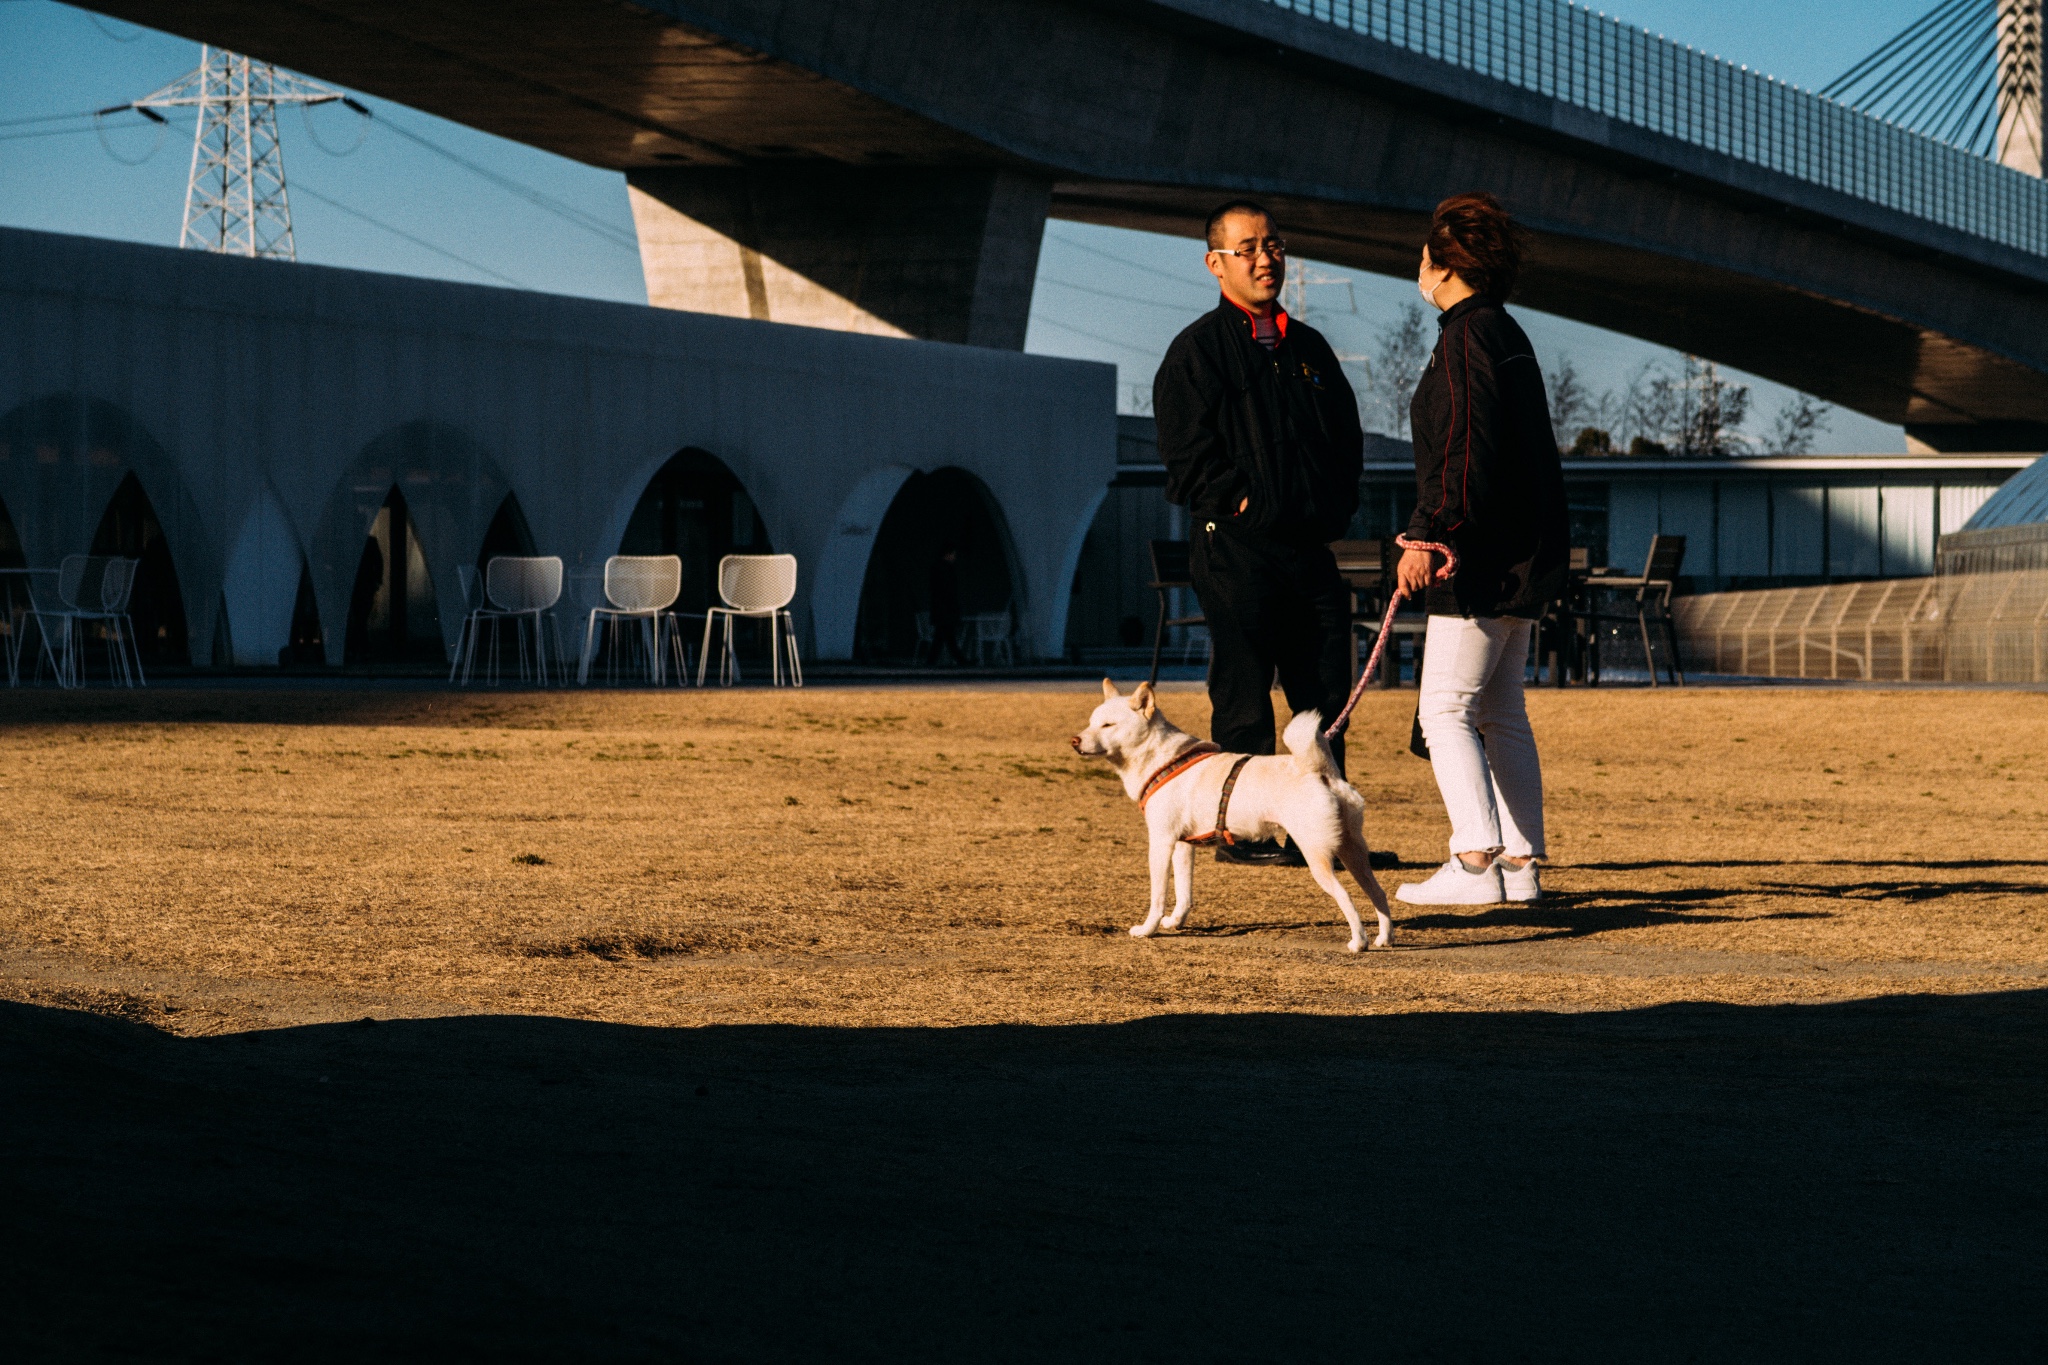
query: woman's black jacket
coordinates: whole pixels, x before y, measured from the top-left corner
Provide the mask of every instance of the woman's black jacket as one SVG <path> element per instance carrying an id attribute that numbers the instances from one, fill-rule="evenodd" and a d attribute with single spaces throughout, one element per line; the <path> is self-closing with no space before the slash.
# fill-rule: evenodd
<path id="1" fill-rule="evenodd" d="M 1564 588 L 1569 552 L 1569 514 L 1543 379 L 1527 336 L 1497 301 L 1473 295 L 1441 314 L 1439 340 L 1410 405 L 1419 502 L 1406 532 L 1410 538 L 1449 544 L 1461 562 L 1452 583 L 1433 583 L 1425 604 L 1430 614 L 1476 616 L 1537 616 Z"/>
<path id="2" fill-rule="evenodd" d="M 1275 540 L 1326 542 L 1344 535 L 1358 504 L 1363 445 L 1355 397 L 1330 346 L 1318 331 L 1291 317 L 1277 348 L 1269 352 L 1252 337 L 1250 316 L 1228 300 L 1187 328 L 1171 344 L 1155 378 L 1154 405 L 1160 455 L 1167 468 L 1166 497 L 1203 521 L 1228 521 L 1242 530 Z"/>

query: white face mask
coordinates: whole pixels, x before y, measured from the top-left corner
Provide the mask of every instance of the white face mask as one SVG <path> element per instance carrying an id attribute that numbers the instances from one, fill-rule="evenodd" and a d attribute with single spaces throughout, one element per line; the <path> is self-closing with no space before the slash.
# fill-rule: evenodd
<path id="1" fill-rule="evenodd" d="M 1448 282 L 1448 277 L 1440 282 L 1433 288 L 1425 286 L 1424 281 L 1425 276 L 1419 272 L 1417 282 L 1418 290 L 1430 303 L 1432 307 L 1438 307 L 1434 295 L 1439 290 Z"/>

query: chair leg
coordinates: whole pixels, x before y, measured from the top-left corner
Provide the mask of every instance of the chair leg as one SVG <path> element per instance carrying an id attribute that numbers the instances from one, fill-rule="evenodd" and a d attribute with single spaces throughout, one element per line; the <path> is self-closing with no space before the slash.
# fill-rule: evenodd
<path id="1" fill-rule="evenodd" d="M 1638 601 L 1637 617 L 1646 659 L 1651 688 L 1658 686 L 1657 666 L 1652 647 L 1651 637 L 1644 604 Z"/>
<path id="2" fill-rule="evenodd" d="M 713 623 L 717 613 L 716 608 L 707 610 L 697 666 L 697 686 L 701 688 L 705 685 L 706 670 L 709 662 Z"/>
<path id="3" fill-rule="evenodd" d="M 1686 682 L 1682 667 L 1682 659 L 1674 619 L 1671 614 L 1667 602 L 1663 614 L 1663 625 L 1668 645 L 1673 675 L 1676 685 L 1685 686 Z"/>
<path id="4" fill-rule="evenodd" d="M 117 622 L 122 639 L 132 660 L 133 668 L 133 681 L 130 685 L 138 688 L 147 687 L 139 646 L 139 639 L 133 629 L 132 620 L 125 615 Z"/>
<path id="5" fill-rule="evenodd" d="M 786 645 L 788 662 L 794 686 L 801 689 L 804 685 L 797 641 L 795 633 L 793 614 L 786 611 L 782 615 L 782 621 L 788 632 Z"/>
<path id="6" fill-rule="evenodd" d="M 1150 685 L 1156 686 L 1159 672 L 1161 651 L 1163 647 L 1163 637 L 1167 612 L 1166 600 L 1163 591 L 1160 595 L 1159 607 L 1155 627 L 1155 636 L 1148 679 Z"/>
<path id="7" fill-rule="evenodd" d="M 590 666 L 594 652 L 595 632 L 598 613 L 594 609 L 589 615 L 578 667 L 578 686 L 587 686 Z"/>

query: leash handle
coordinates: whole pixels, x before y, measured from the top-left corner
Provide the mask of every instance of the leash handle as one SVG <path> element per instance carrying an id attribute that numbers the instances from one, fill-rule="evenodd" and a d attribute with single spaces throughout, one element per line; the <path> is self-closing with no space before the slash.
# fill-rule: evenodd
<path id="1" fill-rule="evenodd" d="M 1336 740 L 1347 727 L 1350 716 L 1378 671 L 1398 607 L 1407 596 L 1406 590 L 1397 586 L 1389 601 L 1383 621 L 1367 663 L 1345 704 L 1335 720 L 1323 733 L 1325 741 Z M 1455 551 L 1447 545 L 1410 539 L 1404 535 L 1396 535 L 1396 543 L 1405 550 L 1427 550 L 1443 555 L 1446 562 L 1436 569 L 1434 576 L 1437 581 L 1449 581 L 1455 574 L 1458 561 Z"/>

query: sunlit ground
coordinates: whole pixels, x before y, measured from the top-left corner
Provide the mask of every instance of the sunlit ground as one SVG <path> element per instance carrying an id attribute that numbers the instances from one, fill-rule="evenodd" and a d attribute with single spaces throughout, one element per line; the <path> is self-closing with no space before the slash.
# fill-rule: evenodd
<path id="1" fill-rule="evenodd" d="M 1675 1001 L 1782 1002 L 2038 987 L 2048 966 L 2048 695 L 1720 690 L 1538 691 L 1531 699 L 1549 793 L 1551 861 L 1542 905 L 1464 910 L 1398 907 L 1394 949 L 1348 957 L 1335 910 L 1304 872 L 1196 865 L 1197 908 L 1186 930 L 1138 943 L 1122 931 L 1142 916 L 1146 883 L 1141 820 L 1104 765 L 1066 747 L 1097 693 L 1083 684 L 1041 689 L 519 694 L 19 693 L 0 698 L 0 810 L 14 890 L 0 902 L 0 996 L 123 1015 L 183 1034 L 355 1017 L 490 1012 L 680 1025 L 774 1021 L 846 1025 L 1098 1022 L 1186 1012 L 1615 1009 Z M 1445 822 L 1426 765 L 1405 754 L 1413 692 L 1371 693 L 1352 729 L 1352 778 L 1369 797 L 1368 840 L 1404 860 L 1387 884 L 1423 877 L 1445 854 Z M 1188 687 L 1167 693 L 1167 714 L 1201 732 L 1207 701 Z"/>

